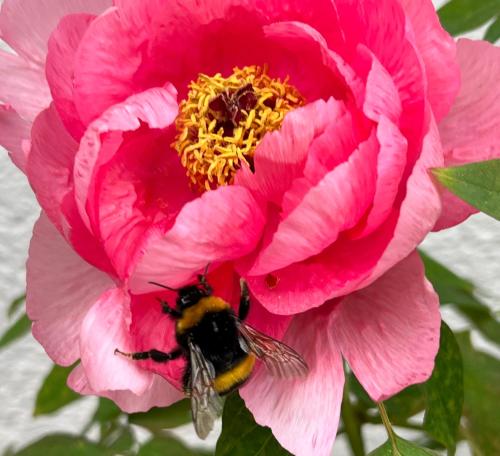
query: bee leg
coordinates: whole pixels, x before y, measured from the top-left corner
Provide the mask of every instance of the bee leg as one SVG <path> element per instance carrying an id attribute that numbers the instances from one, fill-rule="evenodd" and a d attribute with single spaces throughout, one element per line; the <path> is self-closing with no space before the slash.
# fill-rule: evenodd
<path id="1" fill-rule="evenodd" d="M 205 268 L 204 273 L 198 275 L 198 279 L 199 283 L 203 286 L 207 294 L 207 295 L 211 295 L 213 293 L 213 289 L 212 288 L 208 283 L 206 279 L 207 274 L 210 263 L 208 263 Z"/>
<path id="2" fill-rule="evenodd" d="M 134 360 L 145 360 L 150 359 L 158 363 L 162 363 L 179 358 L 184 352 L 179 348 L 174 350 L 169 353 L 167 353 L 154 349 L 148 351 L 142 352 L 129 353 L 125 353 L 117 349 L 115 349 L 114 353 L 130 358 Z"/>
<path id="3" fill-rule="evenodd" d="M 241 289 L 239 309 L 238 312 L 238 316 L 241 321 L 244 321 L 248 315 L 250 308 L 250 297 L 247 283 L 244 279 L 240 279 L 240 289 Z"/>
<path id="4" fill-rule="evenodd" d="M 161 299 L 162 298 L 157 298 L 162 307 L 163 313 L 170 315 L 172 318 L 177 319 L 181 318 L 182 314 L 182 313 L 170 307 L 167 302 Z"/>

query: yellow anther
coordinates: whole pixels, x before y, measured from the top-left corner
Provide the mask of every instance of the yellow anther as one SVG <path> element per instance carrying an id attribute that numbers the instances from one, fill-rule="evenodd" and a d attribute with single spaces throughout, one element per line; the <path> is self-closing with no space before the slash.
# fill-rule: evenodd
<path id="1" fill-rule="evenodd" d="M 235 174 L 243 162 L 251 165 L 254 151 L 266 133 L 278 129 L 287 113 L 304 104 L 304 99 L 294 87 L 288 84 L 288 77 L 283 81 L 269 77 L 266 68 L 250 66 L 241 69 L 235 68 L 229 77 L 225 78 L 219 73 L 211 77 L 201 73 L 196 81 L 191 82 L 187 99 L 181 102 L 176 125 L 178 133 L 173 146 L 178 152 L 190 180 L 200 191 L 211 190 L 220 185 L 231 184 Z"/>

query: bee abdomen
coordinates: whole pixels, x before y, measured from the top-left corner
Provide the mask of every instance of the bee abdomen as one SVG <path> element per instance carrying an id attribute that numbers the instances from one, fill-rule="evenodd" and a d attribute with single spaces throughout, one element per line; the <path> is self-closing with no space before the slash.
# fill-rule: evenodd
<path id="1" fill-rule="evenodd" d="M 240 386 L 248 380 L 253 370 L 255 363 L 255 358 L 252 354 L 248 354 L 231 367 L 223 372 L 218 373 L 214 380 L 214 389 L 221 395 L 227 394 Z"/>

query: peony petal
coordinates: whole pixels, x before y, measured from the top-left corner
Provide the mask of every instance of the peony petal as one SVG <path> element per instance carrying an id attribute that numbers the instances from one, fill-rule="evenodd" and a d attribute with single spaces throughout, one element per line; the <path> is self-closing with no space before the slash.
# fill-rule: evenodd
<path id="1" fill-rule="evenodd" d="M 336 310 L 338 316 L 332 329 L 332 334 L 354 373 L 374 401 L 384 400 L 399 392 L 410 385 L 423 382 L 429 378 L 434 367 L 434 360 L 439 347 L 440 324 L 439 299 L 429 282 L 425 278 L 424 267 L 416 251 L 392 269 L 369 287 L 345 297 Z"/>
<path id="2" fill-rule="evenodd" d="M 380 117 L 377 129 L 377 138 L 380 144 L 380 151 L 378 156 L 377 169 L 377 182 L 375 195 L 373 201 L 373 205 L 364 224 L 357 228 L 350 235 L 351 238 L 359 238 L 370 234 L 375 230 L 386 220 L 390 213 L 394 208 L 396 199 L 406 166 L 407 145 L 407 141 L 396 126 L 389 120 L 385 117 Z"/>
<path id="3" fill-rule="evenodd" d="M 231 186 L 204 193 L 201 197 L 185 205 L 179 214 L 173 227 L 163 236 L 151 241 L 130 280 L 130 286 L 134 293 L 142 293 L 151 291 L 155 288 L 147 282 L 156 281 L 174 287 L 184 284 L 205 268 L 208 263 L 229 261 L 243 256 L 252 251 L 260 238 L 265 221 L 261 208 L 247 189 L 236 186 Z"/>
<path id="4" fill-rule="evenodd" d="M 91 266 L 79 257 L 60 235 L 43 212 L 35 226 L 29 252 L 27 267 L 27 312 L 30 319 L 34 321 L 33 328 L 33 335 L 44 347 L 54 362 L 64 365 L 71 365 L 81 356 L 78 342 L 81 324 L 87 312 L 105 290 L 112 288 L 115 284 L 107 275 Z"/>
<path id="5" fill-rule="evenodd" d="M 175 120 L 178 110 L 176 99 L 176 89 L 168 82 L 163 88 L 153 88 L 137 95 L 132 96 L 124 102 L 113 106 L 89 126 L 80 144 L 80 148 L 75 158 L 74 173 L 76 200 L 82 218 L 88 227 L 91 228 L 87 206 L 89 195 L 92 190 L 93 180 L 97 165 L 108 161 L 116 151 L 118 146 L 121 142 L 121 133 L 139 129 L 144 122 L 152 129 L 162 129 L 170 125 Z M 107 153 L 101 151 L 102 142 L 100 136 L 117 131 L 118 135 L 105 135 L 111 144 L 104 149 Z"/>
<path id="6" fill-rule="evenodd" d="M 80 338 L 81 361 L 90 386 L 94 391 L 119 390 L 129 390 L 139 396 L 143 395 L 151 386 L 153 378 L 152 374 L 140 368 L 134 361 L 114 353 L 117 348 L 125 352 L 133 351 L 132 341 L 127 327 L 130 321 L 130 298 L 124 291 L 114 288 L 102 294 L 87 313 L 82 324 Z"/>
<path id="7" fill-rule="evenodd" d="M 59 113 L 64 124 L 73 137 L 79 141 L 84 132 L 85 128 L 80 119 L 77 112 L 73 97 L 74 61 L 76 52 L 82 38 L 89 25 L 95 16 L 88 14 L 75 14 L 66 16 L 62 19 L 52 34 L 48 44 L 48 51 L 46 65 L 46 74 L 54 103 Z"/>
<path id="8" fill-rule="evenodd" d="M 322 134 L 329 121 L 333 121 L 340 116 L 343 111 L 343 104 L 331 98 L 327 102 L 320 100 L 291 112 L 286 117 L 279 131 L 267 133 L 255 152 L 254 159 L 255 173 L 247 167 L 242 168 L 236 176 L 235 184 L 246 187 L 259 197 L 280 205 L 284 194 L 290 187 L 295 179 L 302 175 L 311 144 L 316 137 Z"/>
<path id="9" fill-rule="evenodd" d="M 241 390 L 241 394 L 259 425 L 269 426 L 282 446 L 297 456 L 326 456 L 331 454 L 331 449 L 336 435 L 340 412 L 344 380 L 344 375 L 341 356 L 334 341 L 332 326 L 333 322 L 332 313 L 328 314 L 324 309 L 295 317 L 285 335 L 284 342 L 293 347 L 308 363 L 310 371 L 304 379 L 284 380 L 273 377 L 263 368 L 259 369 L 248 385 Z"/>
<path id="10" fill-rule="evenodd" d="M 341 232 L 353 228 L 372 203 L 375 187 L 378 146 L 374 133 L 369 140 L 363 143 L 351 155 L 347 161 L 339 165 L 325 176 L 316 186 L 309 190 L 302 200 L 295 208 L 279 225 L 270 243 L 262 250 L 248 275 L 252 276 L 265 274 L 318 254 L 335 241 Z"/>
<path id="11" fill-rule="evenodd" d="M 74 186 L 72 176 L 74 158 L 78 145 L 69 135 L 63 125 L 53 105 L 40 114 L 35 121 L 32 131 L 32 145 L 26 168 L 26 174 L 40 204 L 52 222 L 66 239 L 71 243 L 80 256 L 92 264 L 106 272 L 112 272 L 112 268 L 101 246 L 84 225 L 76 207 L 74 196 Z"/>
<path id="12" fill-rule="evenodd" d="M 424 140 L 422 152 L 406 184 L 406 194 L 401 206 L 398 220 L 390 242 L 369 278 L 362 283 L 365 287 L 411 253 L 422 241 L 436 223 L 441 211 L 441 203 L 438 191 L 430 174 L 430 168 L 439 167 L 443 165 L 443 156 L 438 130 L 432 118 L 430 128 Z"/>
<path id="13" fill-rule="evenodd" d="M 46 0 L 3 0 L 0 16 L 0 28 L 2 39 L 8 43 L 11 47 L 26 59 L 43 68 L 45 64 L 45 59 L 47 52 L 47 44 L 50 35 L 62 17 L 68 14 L 77 13 L 88 13 L 99 14 L 112 5 L 112 0 L 66 0 L 62 1 Z"/>
<path id="14" fill-rule="evenodd" d="M 85 395 L 98 395 L 112 400 L 126 413 L 146 412 L 153 407 L 166 407 L 183 398 L 183 394 L 178 390 L 171 386 L 168 382 L 157 375 L 153 375 L 153 380 L 150 387 L 141 395 L 137 395 L 129 390 L 109 391 L 95 391 L 90 386 L 84 370 L 80 363 L 71 373 L 68 378 L 68 386 L 78 393 Z"/>
<path id="15" fill-rule="evenodd" d="M 433 3 L 429 0 L 418 1 L 410 0 L 399 0 L 403 7 L 411 23 L 415 37 L 416 45 L 424 62 L 428 84 L 427 95 L 432 107 L 437 123 L 448 113 L 460 87 L 460 70 L 457 64 L 456 55 L 456 45 L 453 39 L 441 26 Z"/>
<path id="16" fill-rule="evenodd" d="M 21 171 L 25 172 L 28 152 L 29 141 L 31 134 L 31 124 L 27 121 L 23 120 L 10 106 L 0 105 L 0 145 L 8 151 L 11 158 L 14 163 Z"/>
<path id="17" fill-rule="evenodd" d="M 463 39 L 458 41 L 458 58 L 461 70 L 462 86 L 449 115 L 439 125 L 439 129 L 445 154 L 445 166 L 452 166 L 481 161 L 500 157 L 500 131 L 498 119 L 500 118 L 500 81 L 498 76 L 500 72 L 500 48 L 483 41 L 474 41 Z M 434 229 L 444 229 L 458 224 L 477 211 L 466 203 L 451 195 L 446 189 L 442 189 L 443 197 L 443 213 Z"/>
<path id="18" fill-rule="evenodd" d="M 11 106 L 24 119 L 31 122 L 41 111 L 49 106 L 51 98 L 45 78 L 41 70 L 31 66 L 19 56 L 0 50 L 0 80 L 2 81 L 0 85 L 0 101 Z"/>

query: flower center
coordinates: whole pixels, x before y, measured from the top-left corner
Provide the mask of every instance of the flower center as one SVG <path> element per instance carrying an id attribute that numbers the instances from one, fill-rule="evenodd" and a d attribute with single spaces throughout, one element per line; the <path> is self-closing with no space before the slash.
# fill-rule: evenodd
<path id="1" fill-rule="evenodd" d="M 227 79 L 218 74 L 211 77 L 201 73 L 197 80 L 190 83 L 187 99 L 181 102 L 176 123 L 178 133 L 173 146 L 177 151 L 193 185 L 201 191 L 210 190 L 222 185 L 231 184 L 237 171 L 243 163 L 247 163 L 253 170 L 253 158 L 254 150 L 267 132 L 279 129 L 286 113 L 304 104 L 304 99 L 294 87 L 288 84 L 288 77 L 283 81 L 269 77 L 266 73 L 266 69 L 258 66 L 251 66 L 240 69 L 236 67 Z"/>

